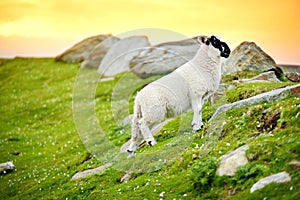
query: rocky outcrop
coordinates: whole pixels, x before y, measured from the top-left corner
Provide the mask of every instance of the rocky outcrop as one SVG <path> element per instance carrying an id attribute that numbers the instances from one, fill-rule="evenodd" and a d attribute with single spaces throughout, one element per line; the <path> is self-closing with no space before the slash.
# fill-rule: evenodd
<path id="1" fill-rule="evenodd" d="M 146 78 L 151 76 L 156 75 L 166 74 L 171 72 L 183 64 L 192 59 L 199 47 L 199 43 L 193 38 L 189 39 L 178 41 L 164 43 L 156 45 L 150 48 L 145 49 L 139 52 L 139 54 L 132 59 L 130 63 L 130 67 L 133 72 L 142 78 Z"/>
<path id="2" fill-rule="evenodd" d="M 274 174 L 272 175 L 261 179 L 257 182 L 251 187 L 250 192 L 252 193 L 257 190 L 262 188 L 272 183 L 281 183 L 288 182 L 292 179 L 291 178 L 287 172 L 279 172 L 281 173 Z"/>
<path id="3" fill-rule="evenodd" d="M 285 75 L 286 78 L 293 82 L 300 82 L 300 73 L 296 72 L 286 72 Z"/>
<path id="4" fill-rule="evenodd" d="M 273 90 L 269 92 L 264 93 L 245 99 L 229 104 L 226 104 L 217 108 L 215 112 L 209 120 L 210 121 L 214 120 L 216 117 L 222 113 L 234 108 L 238 108 L 255 104 L 265 102 L 271 102 L 278 101 L 286 97 L 291 94 L 294 96 L 299 96 L 300 92 L 300 83 L 296 85 L 288 86 L 284 88 L 281 88 Z"/>
<path id="5" fill-rule="evenodd" d="M 121 40 L 115 43 L 109 50 L 102 60 L 98 69 L 98 73 L 103 75 L 106 76 L 113 76 L 117 74 L 125 71 L 129 71 L 129 64 L 131 59 L 137 55 L 138 55 L 141 50 L 145 47 L 149 47 L 151 45 L 150 44 L 147 37 L 145 36 L 131 36 L 133 37 L 128 37 Z"/>
<path id="6" fill-rule="evenodd" d="M 94 48 L 87 57 L 81 64 L 81 67 L 86 68 L 98 68 L 102 60 L 108 51 L 114 44 L 120 40 L 119 38 L 113 36 L 106 39 L 94 47 Z"/>
<path id="7" fill-rule="evenodd" d="M 300 73 L 300 65 L 294 65 L 280 64 L 279 67 L 285 72 L 295 72 Z"/>
<path id="8" fill-rule="evenodd" d="M 245 154 L 249 147 L 248 145 L 243 145 L 245 146 L 240 147 L 235 150 L 224 155 L 220 158 L 221 160 L 220 164 L 216 172 L 217 175 L 220 176 L 226 175 L 229 176 L 233 176 L 239 166 L 242 166 L 248 163 L 248 161 Z"/>
<path id="9" fill-rule="evenodd" d="M 86 59 L 94 47 L 103 41 L 113 36 L 109 34 L 107 35 L 98 35 L 87 38 L 81 41 L 70 48 L 61 54 L 55 57 L 56 62 L 57 61 L 72 62 L 81 62 Z"/>
<path id="10" fill-rule="evenodd" d="M 260 72 L 273 71 L 275 72 L 277 77 L 281 76 L 283 72 L 282 71 L 277 65 L 273 59 L 258 46 L 253 42 L 243 42 L 233 50 L 230 56 L 223 64 L 223 74 L 229 74 L 244 70 L 252 70 Z"/>
<path id="11" fill-rule="evenodd" d="M 258 75 L 249 79 L 243 79 L 238 82 L 240 82 L 244 83 L 255 82 L 280 82 L 278 78 L 277 79 L 276 75 L 274 71 L 268 71 L 270 72 L 265 72 Z"/>

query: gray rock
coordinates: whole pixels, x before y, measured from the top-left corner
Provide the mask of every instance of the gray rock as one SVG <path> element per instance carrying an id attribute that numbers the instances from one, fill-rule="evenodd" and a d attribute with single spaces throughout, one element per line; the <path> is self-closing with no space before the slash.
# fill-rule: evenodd
<path id="1" fill-rule="evenodd" d="M 96 168 L 83 171 L 76 173 L 72 178 L 72 180 L 77 180 L 82 178 L 87 177 L 100 172 L 112 166 L 112 163 L 107 163 L 107 164 L 100 166 Z"/>
<path id="2" fill-rule="evenodd" d="M 279 67 L 285 72 L 283 73 L 290 72 L 295 72 L 300 73 L 300 65 L 281 65 L 283 64 L 279 65 Z"/>
<path id="3" fill-rule="evenodd" d="M 293 82 L 300 82 L 300 73 L 296 72 L 286 72 L 285 75 L 286 78 Z"/>
<path id="4" fill-rule="evenodd" d="M 243 79 L 238 82 L 241 82 L 245 83 L 254 82 L 280 82 L 278 78 L 277 79 L 276 75 L 274 71 L 268 71 L 270 72 L 265 72 L 258 75 L 249 79 Z"/>
<path id="5" fill-rule="evenodd" d="M 13 162 L 9 161 L 11 162 L 1 163 L 0 166 L 0 174 L 5 174 L 14 170 L 15 166 L 14 166 Z"/>
<path id="6" fill-rule="evenodd" d="M 243 42 L 232 51 L 230 56 L 223 64 L 223 74 L 230 74 L 234 73 L 238 71 L 247 70 L 252 70 L 260 72 L 273 71 L 275 71 L 277 77 L 281 76 L 283 72 L 282 71 L 277 65 L 273 59 L 258 46 L 253 42 Z"/>
<path id="7" fill-rule="evenodd" d="M 113 76 L 117 74 L 123 72 L 128 71 L 130 70 L 129 65 L 131 59 L 135 56 L 145 47 L 149 47 L 151 45 L 150 44 L 147 37 L 145 36 L 131 36 L 133 37 L 128 37 L 121 40 L 115 43 L 109 50 L 102 60 L 98 69 L 98 73 L 103 75 L 106 76 Z"/>
<path id="8" fill-rule="evenodd" d="M 294 160 L 290 162 L 287 164 L 294 167 L 300 167 L 300 161 L 296 160 Z"/>
<path id="9" fill-rule="evenodd" d="M 131 178 L 131 174 L 132 173 L 128 172 L 121 178 L 120 182 L 123 183 L 129 182 L 127 181 Z"/>
<path id="10" fill-rule="evenodd" d="M 262 188 L 269 184 L 274 183 L 280 183 L 289 182 L 291 179 L 288 173 L 286 172 L 279 172 L 281 173 L 274 174 L 270 176 L 263 178 L 257 182 L 251 187 L 250 192 L 252 193 L 257 190 Z"/>
<path id="11" fill-rule="evenodd" d="M 98 35 L 87 38 L 81 41 L 65 51 L 61 54 L 55 57 L 56 62 L 57 61 L 72 62 L 81 62 L 87 58 L 90 53 L 94 48 L 97 45 L 108 38 L 112 37 L 113 36 L 109 34 L 107 35 Z"/>
<path id="12" fill-rule="evenodd" d="M 135 74 L 142 78 L 146 78 L 151 76 L 156 75 L 166 74 L 171 72 L 183 64 L 192 59 L 199 47 L 199 43 L 194 38 L 178 41 L 163 43 L 154 46 L 143 50 L 136 56 L 132 59 L 130 63 L 130 67 Z"/>
<path id="13" fill-rule="evenodd" d="M 222 113 L 234 108 L 239 108 L 245 106 L 247 106 L 263 102 L 272 102 L 277 101 L 286 97 L 290 94 L 295 95 L 293 96 L 298 96 L 300 92 L 300 83 L 296 85 L 288 86 L 284 88 L 281 88 L 277 89 L 264 93 L 245 99 L 229 104 L 226 104 L 217 108 L 217 109 L 210 119 L 210 122 L 216 118 L 216 117 Z"/>
<path id="14" fill-rule="evenodd" d="M 217 175 L 220 176 L 226 175 L 229 176 L 233 176 L 239 166 L 242 166 L 248 163 L 248 161 L 245 155 L 246 150 L 250 149 L 248 145 L 243 145 L 245 146 L 240 147 L 235 150 L 224 155 L 220 158 L 221 160 L 220 164 L 216 172 Z"/>
<path id="15" fill-rule="evenodd" d="M 81 67 L 86 68 L 98 68 L 103 58 L 111 47 L 117 42 L 121 39 L 118 38 L 113 36 L 106 39 L 94 47 L 94 48 L 87 57 L 81 64 Z"/>

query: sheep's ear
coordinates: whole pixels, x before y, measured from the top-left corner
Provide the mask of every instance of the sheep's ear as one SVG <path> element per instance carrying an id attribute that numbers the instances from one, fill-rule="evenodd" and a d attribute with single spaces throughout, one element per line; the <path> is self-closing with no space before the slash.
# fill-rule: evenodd
<path id="1" fill-rule="evenodd" d="M 204 37 L 203 36 L 199 36 L 198 35 L 197 40 L 200 44 L 203 44 L 204 42 Z"/>
<path id="2" fill-rule="evenodd" d="M 199 36 L 198 35 L 197 40 L 201 46 L 202 45 L 204 44 L 208 45 L 210 45 L 206 43 L 209 42 L 209 41 L 206 36 Z"/>

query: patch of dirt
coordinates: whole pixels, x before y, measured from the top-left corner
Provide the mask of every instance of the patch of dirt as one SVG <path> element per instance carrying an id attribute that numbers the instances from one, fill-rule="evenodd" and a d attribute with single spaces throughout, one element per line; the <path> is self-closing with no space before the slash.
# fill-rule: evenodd
<path id="1" fill-rule="evenodd" d="M 271 110 L 265 110 L 262 114 L 260 119 L 259 120 L 260 123 L 258 127 L 257 125 L 256 128 L 259 132 L 269 132 L 273 130 L 277 125 L 280 118 L 280 114 L 282 113 L 278 110 L 273 111 Z"/>

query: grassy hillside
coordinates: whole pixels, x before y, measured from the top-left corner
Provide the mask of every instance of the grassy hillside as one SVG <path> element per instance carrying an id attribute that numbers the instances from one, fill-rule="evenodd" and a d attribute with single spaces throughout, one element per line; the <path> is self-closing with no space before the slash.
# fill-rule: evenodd
<path id="1" fill-rule="evenodd" d="M 100 173 L 75 181 L 71 179 L 74 174 L 80 171 L 97 167 L 105 163 L 101 162 L 87 150 L 80 139 L 73 120 L 72 100 L 74 87 L 79 65 L 56 62 L 52 58 L 42 59 L 18 58 L 9 60 L 0 59 L 0 163 L 11 161 L 15 164 L 16 168 L 13 172 L 0 175 L 0 199 L 181 199 L 300 199 L 300 168 L 287 164 L 293 160 L 300 160 L 300 97 L 290 96 L 278 102 L 259 104 L 244 108 L 230 110 L 226 114 L 226 120 L 223 124 L 220 137 L 212 143 L 207 133 L 211 130 L 206 124 L 204 130 L 194 135 L 194 139 L 191 144 L 182 155 L 171 164 L 153 172 L 136 174 L 135 172 L 127 183 L 119 182 L 125 172 L 110 168 Z M 130 129 L 128 125 L 118 126 L 114 119 L 111 108 L 112 92 L 124 74 L 114 80 L 98 84 L 95 93 L 95 108 L 98 121 L 107 138 L 114 144 L 119 147 L 130 138 Z M 250 161 L 247 165 L 240 167 L 234 177 L 216 177 L 215 172 L 221 155 L 247 143 L 251 147 L 247 152 L 247 156 Z M 192 116 L 191 112 L 165 125 L 156 137 L 158 145 L 153 148 L 145 147 L 138 152 L 148 152 L 162 149 L 164 145 L 171 141 L 177 133 L 179 128 L 185 133 L 191 134 L 191 128 L 187 125 Z M 246 98 L 253 95 L 292 84 L 288 82 L 278 83 L 254 83 L 242 84 L 227 92 L 226 102 L 231 102 Z M 282 171 L 287 171 L 291 176 L 292 180 L 288 183 L 278 184 L 272 184 L 260 190 L 250 194 L 250 187 L 261 178 Z M 203 117 L 206 122 L 216 107 L 205 104 Z M 272 116 L 277 113 L 275 123 L 271 126 L 267 122 Z M 134 95 L 129 100 L 131 108 Z M 86 73 L 97 73 L 87 69 Z M 230 83 L 231 77 L 225 77 Z M 199 149 L 203 143 L 204 149 Z"/>

